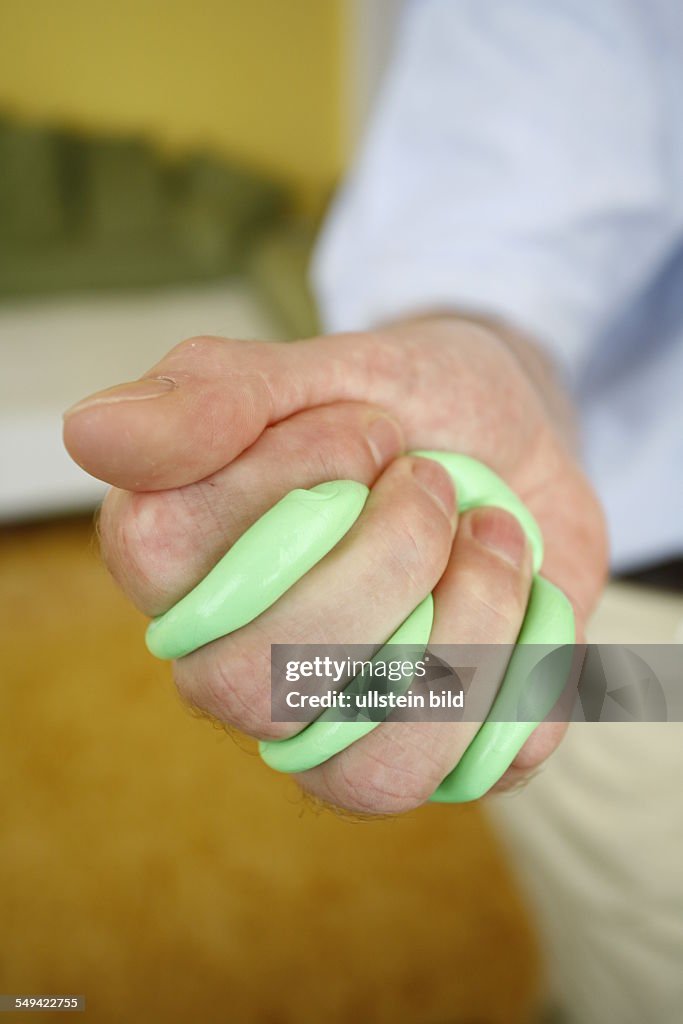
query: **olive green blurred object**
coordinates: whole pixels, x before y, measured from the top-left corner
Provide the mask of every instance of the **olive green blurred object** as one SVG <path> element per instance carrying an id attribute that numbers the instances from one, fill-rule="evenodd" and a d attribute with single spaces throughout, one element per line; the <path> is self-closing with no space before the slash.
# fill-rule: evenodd
<path id="1" fill-rule="evenodd" d="M 277 184 L 236 165 L 200 153 L 179 161 L 165 160 L 144 141 L 132 138 L 94 137 L 15 123 L 3 118 L 0 129 L 0 297 L 92 289 L 147 287 L 172 283 L 218 279 L 245 269 L 250 249 L 262 234 L 282 220 L 286 195 Z"/>
<path id="2" fill-rule="evenodd" d="M 67 211 L 62 199 L 62 182 L 59 174 L 55 173 L 59 156 L 59 144 L 54 134 L 40 129 L 17 126 L 0 119 L 0 245 L 4 248 L 10 242 L 36 247 L 46 243 L 52 243 L 67 232 Z"/>
<path id="3" fill-rule="evenodd" d="M 321 327 L 315 302 L 308 280 L 308 268 L 317 232 L 315 224 L 301 221 L 294 223 L 285 223 L 264 234 L 254 247 L 249 260 L 248 271 L 261 296 L 282 326 L 288 337 L 297 338 L 311 337 L 320 332 Z"/>

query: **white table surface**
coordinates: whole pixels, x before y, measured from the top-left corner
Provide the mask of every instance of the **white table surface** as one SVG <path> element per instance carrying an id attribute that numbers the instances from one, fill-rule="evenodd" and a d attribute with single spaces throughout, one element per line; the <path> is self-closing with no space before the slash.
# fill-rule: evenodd
<path id="1" fill-rule="evenodd" d="M 249 286 L 239 281 L 226 284 L 185 287 L 119 295 L 93 295 L 0 304 L 0 523 L 95 507 L 107 488 L 72 464 L 61 443 L 61 414 L 66 407 L 95 390 L 138 377 L 174 344 L 192 335 L 207 334 L 236 337 L 277 338 L 277 327 Z"/>

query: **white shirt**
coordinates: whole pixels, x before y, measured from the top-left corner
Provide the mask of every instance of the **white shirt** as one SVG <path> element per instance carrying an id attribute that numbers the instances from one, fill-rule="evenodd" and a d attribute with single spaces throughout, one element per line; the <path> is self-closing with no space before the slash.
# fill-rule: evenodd
<path id="1" fill-rule="evenodd" d="M 406 7 L 391 64 L 363 146 L 321 237 L 313 277 L 328 329 L 360 329 L 404 314 L 447 307 L 498 316 L 530 334 L 556 358 L 578 403 L 583 431 L 585 465 L 606 507 L 615 568 L 622 569 L 683 553 L 683 3 L 679 0 L 414 0 Z"/>

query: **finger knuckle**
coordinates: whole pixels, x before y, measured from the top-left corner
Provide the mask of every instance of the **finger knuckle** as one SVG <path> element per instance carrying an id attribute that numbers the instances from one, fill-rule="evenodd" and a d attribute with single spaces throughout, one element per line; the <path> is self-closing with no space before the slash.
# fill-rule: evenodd
<path id="1" fill-rule="evenodd" d="M 536 728 L 516 756 L 513 762 L 514 768 L 524 771 L 531 771 L 539 767 L 555 750 L 563 739 L 568 727 L 566 722 L 544 722 Z"/>
<path id="2" fill-rule="evenodd" d="M 528 583 L 513 566 L 496 559 L 483 571 L 472 571 L 468 583 L 472 601 L 477 609 L 481 624 L 494 637 L 509 631 L 509 627 L 521 624 L 525 612 L 528 595 Z"/>
<path id="3" fill-rule="evenodd" d="M 281 739 L 282 728 L 270 721 L 270 706 L 267 687 L 264 681 L 270 674 L 270 659 L 253 654 L 248 657 L 235 652 L 228 656 L 220 640 L 212 648 L 207 647 L 173 663 L 173 675 L 177 690 L 185 703 L 240 731 L 261 739 Z"/>
<path id="4" fill-rule="evenodd" d="M 349 476 L 370 479 L 376 474 L 376 468 L 372 453 L 357 417 L 349 415 L 344 419 L 335 423 L 329 420 L 320 424 L 319 436 L 321 440 L 318 457 L 320 468 L 325 478 L 345 477 Z"/>
<path id="5" fill-rule="evenodd" d="M 387 520 L 381 535 L 383 545 L 395 573 L 417 589 L 433 585 L 438 579 L 446 565 L 450 549 L 451 538 L 445 518 L 430 514 L 434 511 L 425 507 L 422 501 L 406 502 L 402 509 L 396 513 L 391 521 Z"/>
<path id="6" fill-rule="evenodd" d="M 341 759 L 337 770 L 329 781 L 329 787 L 334 803 L 349 810 L 364 814 L 396 815 L 415 809 L 425 802 L 435 787 L 425 774 L 391 762 L 378 754 L 366 753 L 361 760 L 355 759 L 350 763 Z"/>
<path id="7" fill-rule="evenodd" d="M 226 339 L 217 336 L 209 335 L 198 335 L 186 339 L 182 341 L 172 349 L 170 354 L 185 359 L 203 358 L 223 354 L 226 346 Z"/>
<path id="8" fill-rule="evenodd" d="M 176 562 L 174 521 L 168 493 L 156 495 L 121 492 L 104 502 L 99 525 L 101 549 L 105 563 L 112 574 L 136 604 L 161 611 L 165 602 L 168 567 Z"/>

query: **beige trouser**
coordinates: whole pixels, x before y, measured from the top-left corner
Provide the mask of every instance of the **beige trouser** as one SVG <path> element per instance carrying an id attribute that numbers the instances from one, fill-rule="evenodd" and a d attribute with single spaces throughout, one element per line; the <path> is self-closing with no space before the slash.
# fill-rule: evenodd
<path id="1" fill-rule="evenodd" d="M 489 812 L 509 849 L 537 915 L 543 946 L 546 952 L 551 993 L 562 1005 L 571 1024 L 681 1024 L 683 1020 L 683 724 L 597 724 L 573 724 L 562 746 L 524 791 L 488 801 Z M 593 622 L 589 639 L 598 642 L 681 642 L 683 638 L 683 598 L 673 598 L 639 588 L 621 585 L 610 587 Z"/>

